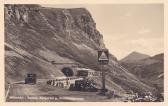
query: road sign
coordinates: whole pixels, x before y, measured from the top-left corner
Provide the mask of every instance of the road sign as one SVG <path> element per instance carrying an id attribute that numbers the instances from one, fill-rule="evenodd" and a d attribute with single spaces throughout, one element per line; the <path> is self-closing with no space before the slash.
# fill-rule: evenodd
<path id="1" fill-rule="evenodd" d="M 98 62 L 102 64 L 108 64 L 109 60 L 109 54 L 108 49 L 102 49 L 98 51 Z"/>
<path id="2" fill-rule="evenodd" d="M 100 63 L 102 75 L 102 87 L 101 94 L 104 95 L 105 95 L 105 94 L 107 90 L 105 86 L 105 70 L 103 70 L 103 66 L 108 64 L 109 60 L 109 54 L 108 49 L 102 49 L 98 51 L 98 62 Z"/>

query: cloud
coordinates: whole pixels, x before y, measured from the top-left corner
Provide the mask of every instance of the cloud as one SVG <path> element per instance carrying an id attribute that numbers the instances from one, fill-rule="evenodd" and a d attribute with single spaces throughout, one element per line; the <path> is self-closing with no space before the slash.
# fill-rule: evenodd
<path id="1" fill-rule="evenodd" d="M 124 15 L 119 17 L 119 19 L 123 20 L 130 19 L 130 18 L 132 15 L 132 13 L 130 12 L 126 12 Z"/>
<path id="2" fill-rule="evenodd" d="M 139 34 L 146 34 L 151 32 L 151 30 L 147 29 L 142 29 L 137 32 Z"/>
<path id="3" fill-rule="evenodd" d="M 130 41 L 130 45 L 134 45 L 133 46 L 132 50 L 133 48 L 136 52 L 137 51 L 144 53 L 153 55 L 159 53 L 159 52 L 163 52 L 164 48 L 163 38 L 155 38 L 147 39 L 143 38 L 145 39 L 141 38 L 143 39 L 132 40 Z"/>

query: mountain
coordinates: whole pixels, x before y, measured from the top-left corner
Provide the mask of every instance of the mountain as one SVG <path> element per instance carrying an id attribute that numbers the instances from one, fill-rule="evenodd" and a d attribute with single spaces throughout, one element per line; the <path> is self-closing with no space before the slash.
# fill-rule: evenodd
<path id="1" fill-rule="evenodd" d="M 131 62 L 126 63 L 128 62 L 123 62 L 122 65 L 133 74 L 137 76 L 137 78 L 138 78 L 145 83 L 151 86 L 157 85 L 159 88 L 161 92 L 163 92 L 164 84 L 164 80 L 163 82 L 164 78 L 164 54 L 162 53 L 157 55 L 156 55 L 152 57 L 147 58 L 137 61 L 130 63 Z"/>
<path id="2" fill-rule="evenodd" d="M 64 76 L 61 71 L 60 66 L 52 64 L 53 62 L 58 63 L 76 63 L 83 67 L 92 69 L 99 72 L 100 68 L 99 64 L 97 61 L 97 52 L 100 48 L 105 47 L 103 40 L 103 36 L 96 28 L 96 24 L 93 19 L 89 11 L 84 8 L 62 9 L 64 8 L 50 8 L 42 7 L 38 5 L 11 5 L 7 4 L 9 5 L 5 5 L 5 84 L 11 83 L 17 81 L 24 80 L 26 73 L 36 73 L 39 79 L 49 79 L 54 78 L 58 76 Z M 129 72 L 119 64 L 116 57 L 111 54 L 109 56 L 110 61 L 108 65 L 104 67 L 107 73 L 106 78 L 106 85 L 108 89 L 114 90 L 119 93 L 125 93 L 130 90 L 138 92 L 143 92 L 152 90 L 152 88 L 138 80 L 134 75 Z M 101 85 L 101 77 L 99 78 L 94 78 L 97 84 Z"/>
<path id="3" fill-rule="evenodd" d="M 120 60 L 120 62 L 127 62 L 125 63 L 137 61 L 150 57 L 150 56 L 145 54 L 139 53 L 135 51 L 131 53 L 127 56 Z"/>

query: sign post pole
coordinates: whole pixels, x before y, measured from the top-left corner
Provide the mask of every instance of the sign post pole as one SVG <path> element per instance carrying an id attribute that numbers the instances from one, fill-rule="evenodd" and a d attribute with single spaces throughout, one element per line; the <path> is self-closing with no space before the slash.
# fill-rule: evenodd
<path id="1" fill-rule="evenodd" d="M 103 69 L 103 65 L 101 65 L 102 77 L 102 94 L 105 95 L 105 89 L 106 91 L 105 82 L 105 73 Z"/>
<path id="2" fill-rule="evenodd" d="M 100 70 L 102 74 L 101 78 L 102 76 L 102 85 L 101 94 L 104 95 L 105 95 L 106 91 L 105 80 L 105 70 L 102 69 L 104 69 L 104 65 L 107 65 L 109 61 L 109 54 L 107 49 L 102 49 L 98 51 L 98 61 L 100 64 Z"/>

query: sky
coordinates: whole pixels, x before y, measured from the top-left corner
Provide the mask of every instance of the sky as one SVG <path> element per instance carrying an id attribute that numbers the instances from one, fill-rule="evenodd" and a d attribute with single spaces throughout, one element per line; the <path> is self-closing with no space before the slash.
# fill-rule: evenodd
<path id="1" fill-rule="evenodd" d="M 163 4 L 77 4 L 79 5 L 73 4 L 75 5 L 71 4 L 64 5 L 66 4 L 52 5 L 42 5 L 46 7 L 63 8 L 77 8 L 82 7 L 87 9 L 91 14 L 96 24 L 96 27 L 98 30 L 103 36 L 104 42 L 106 46 L 107 49 L 109 49 L 110 53 L 116 56 L 119 60 L 123 58 L 132 52 L 135 51 L 152 56 L 161 53 L 163 53 L 164 49 L 164 9 Z"/>

